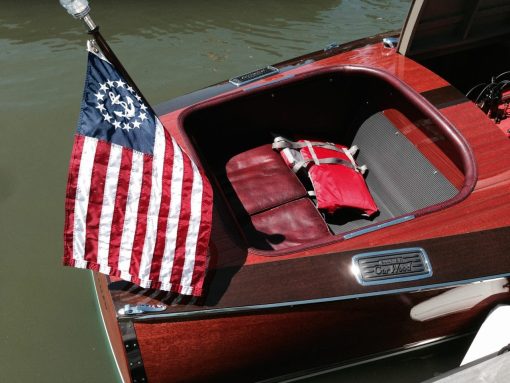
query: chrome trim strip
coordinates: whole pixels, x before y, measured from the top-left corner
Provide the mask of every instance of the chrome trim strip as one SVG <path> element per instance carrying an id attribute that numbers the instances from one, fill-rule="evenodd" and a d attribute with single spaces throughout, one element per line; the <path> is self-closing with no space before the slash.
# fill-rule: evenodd
<path id="1" fill-rule="evenodd" d="M 381 251 L 359 253 L 352 257 L 352 270 L 357 280 L 361 285 L 366 286 L 386 284 L 393 283 L 418 280 L 431 277 L 433 273 L 428 256 L 424 248 L 418 247 L 412 248 L 404 248 Z M 396 274 L 390 277 L 374 280 L 365 280 L 359 266 L 359 261 L 365 258 L 372 258 L 380 256 L 382 257 L 393 256 L 406 253 L 418 253 L 422 262 L 424 267 L 424 271 L 414 275 L 407 275 L 402 273 L 400 277 Z"/>
<path id="2" fill-rule="evenodd" d="M 391 226 L 405 222 L 413 219 L 416 217 L 413 215 L 410 215 L 402 217 L 389 221 L 383 223 L 358 230 L 344 235 L 343 238 L 347 240 L 358 236 L 372 232 Z"/>
<path id="3" fill-rule="evenodd" d="M 366 293 L 305 300 L 283 302 L 267 304 L 244 306 L 240 306 L 216 309 L 188 311 L 184 312 L 167 313 L 163 313 L 155 315 L 152 314 L 134 317 L 119 317 L 118 320 L 144 321 L 149 320 L 155 320 L 169 318 L 173 318 L 178 319 L 208 317 L 217 315 L 234 314 L 241 314 L 265 310 L 281 308 L 333 302 L 387 295 L 413 292 L 464 285 L 469 283 L 482 282 L 501 278 L 510 277 L 510 273 L 501 274 L 450 282 L 418 286 Z"/>
<path id="4" fill-rule="evenodd" d="M 399 42 L 399 38 L 397 37 L 386 37 L 382 39 L 383 45 L 386 48 L 392 49 L 397 47 Z"/>

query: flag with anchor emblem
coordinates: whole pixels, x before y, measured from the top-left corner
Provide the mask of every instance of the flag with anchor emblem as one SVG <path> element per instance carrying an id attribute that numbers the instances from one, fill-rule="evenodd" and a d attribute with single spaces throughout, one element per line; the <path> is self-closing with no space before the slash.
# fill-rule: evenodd
<path id="1" fill-rule="evenodd" d="M 89 43 L 88 65 L 81 109 L 71 157 L 66 195 L 64 239 L 64 265 L 90 269 L 135 283 L 144 288 L 152 288 L 195 296 L 201 296 L 207 264 L 207 252 L 211 226 L 212 190 L 208 180 L 164 128 L 152 110 L 106 59 Z"/>

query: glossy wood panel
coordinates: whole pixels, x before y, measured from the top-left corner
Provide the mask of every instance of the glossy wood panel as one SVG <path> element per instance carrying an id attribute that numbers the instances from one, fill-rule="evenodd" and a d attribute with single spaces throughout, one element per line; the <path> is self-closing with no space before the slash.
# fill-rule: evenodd
<path id="1" fill-rule="evenodd" d="M 422 216 L 411 221 L 344 241 L 322 245 L 275 258 L 246 247 L 229 212 L 215 206 L 212 240 L 210 248 L 213 255 L 209 279 L 210 291 L 202 305 L 175 305 L 167 313 L 347 295 L 359 294 L 478 278 L 510 272 L 509 244 L 510 208 L 510 141 L 475 105 L 462 99 L 454 92 L 441 94 L 440 102 L 431 97 L 432 92 L 450 86 L 445 80 L 413 61 L 378 43 L 324 58 L 307 65 L 296 67 L 274 77 L 262 80 L 253 85 L 264 85 L 288 75 L 344 64 L 371 66 L 393 74 L 436 104 L 444 115 L 467 140 L 476 158 L 479 178 L 473 192 L 463 201 L 446 209 Z M 211 376 L 221 381 L 238 381 L 241 376 L 254 380 L 305 368 L 343 361 L 434 338 L 471 331 L 496 301 L 508 301 L 506 296 L 483 302 L 472 310 L 428 322 L 417 322 L 410 319 L 409 310 L 417 303 L 447 290 L 446 289 L 417 293 L 396 294 L 285 309 L 251 315 L 172 322 L 170 318 L 158 323 L 135 323 L 145 365 L 150 381 L 194 381 Z M 385 249 L 412 246 L 423 246 L 430 256 L 435 275 L 426 280 L 375 287 L 364 287 L 358 284 L 350 273 L 351 256 L 357 252 L 375 248 Z M 117 306 L 129 302 L 153 302 L 170 301 L 174 298 L 160 292 L 143 290 L 128 284 L 112 285 L 112 294 Z M 177 126 L 182 109 L 161 117 L 165 126 L 192 156 L 193 148 Z M 452 164 L 442 160 L 434 146 L 426 144 L 423 149 L 448 176 L 456 186 L 462 184 L 461 177 Z M 424 138 L 411 129 L 410 133 L 417 142 Z M 394 116 L 406 128 L 409 123 Z M 236 88 L 232 93 L 245 91 Z"/>
<path id="2" fill-rule="evenodd" d="M 510 227 L 490 231 L 405 243 L 400 246 L 387 246 L 370 249 L 383 251 L 391 249 L 421 247 L 427 252 L 433 273 L 431 277 L 425 279 L 370 286 L 360 285 L 351 271 L 352 258 L 359 251 L 349 251 L 254 265 L 237 268 L 224 268 L 212 272 L 212 279 L 206 298 L 197 305 L 175 305 L 168 308 L 165 313 L 204 311 L 203 316 L 207 316 L 207 310 L 225 308 L 340 297 L 353 299 L 357 296 L 385 292 L 390 293 L 400 289 L 419 289 L 425 286 L 444 284 L 510 273 L 510 258 L 507 253 L 510 246 Z M 127 284 L 111 287 L 111 292 L 120 309 L 121 303 L 166 303 L 174 297 L 151 290 L 143 290 Z"/>
<path id="3" fill-rule="evenodd" d="M 136 323 L 136 329 L 148 377 L 150 382 L 203 382 L 207 381 L 236 382 L 252 382 L 293 372 L 316 368 L 322 368 L 358 358 L 366 358 L 371 355 L 447 336 L 465 333 L 473 330 L 479 325 L 496 299 L 508 301 L 508 294 L 489 297 L 470 310 L 422 322 L 410 318 L 410 311 L 417 304 L 448 290 L 438 291 L 369 298 L 358 300 L 314 305 L 309 307 L 270 311 L 248 316 L 235 316 L 205 320 L 159 323 Z"/>

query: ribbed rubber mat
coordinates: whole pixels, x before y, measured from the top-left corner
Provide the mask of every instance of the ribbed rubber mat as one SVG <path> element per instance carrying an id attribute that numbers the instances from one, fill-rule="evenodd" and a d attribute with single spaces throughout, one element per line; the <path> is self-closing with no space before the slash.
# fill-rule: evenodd
<path id="1" fill-rule="evenodd" d="M 352 144 L 357 145 L 360 150 L 357 159 L 358 164 L 366 164 L 369 170 L 366 177 L 366 181 L 372 195 L 381 213 L 373 220 L 360 219 L 341 224 L 329 223 L 331 229 L 335 234 L 359 228 L 445 201 L 455 196 L 459 192 L 416 148 L 381 112 L 370 117 L 362 124 L 353 140 Z"/>

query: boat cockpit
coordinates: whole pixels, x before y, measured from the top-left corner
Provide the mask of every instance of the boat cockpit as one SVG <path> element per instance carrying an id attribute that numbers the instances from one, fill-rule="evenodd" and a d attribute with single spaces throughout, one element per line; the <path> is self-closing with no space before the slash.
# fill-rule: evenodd
<path id="1" fill-rule="evenodd" d="M 188 110 L 181 119 L 181 128 L 190 141 L 216 188 L 216 201 L 221 200 L 222 211 L 233 216 L 250 247 L 268 255 L 281 254 L 287 250 L 350 238 L 366 232 L 408 220 L 420 215 L 443 208 L 464 198 L 473 186 L 473 161 L 468 145 L 452 125 L 428 102 L 398 79 L 385 71 L 359 66 L 339 66 L 335 69 L 317 70 L 299 75 L 262 87 L 256 87 L 200 104 Z M 272 144 L 276 137 L 285 137 L 291 141 L 306 140 L 359 147 L 356 162 L 367 167 L 364 178 L 377 207 L 378 212 L 368 217 L 359 209 L 345 208 L 330 212 L 317 208 L 317 200 L 308 176 L 292 171 Z"/>

